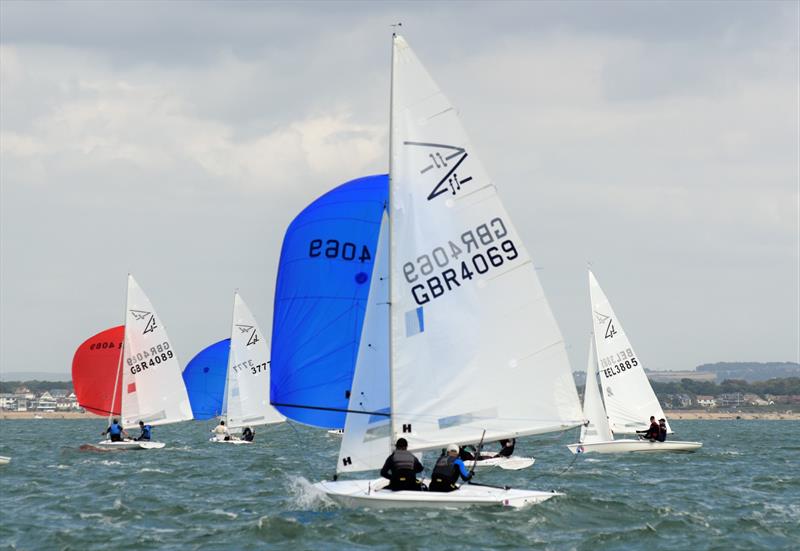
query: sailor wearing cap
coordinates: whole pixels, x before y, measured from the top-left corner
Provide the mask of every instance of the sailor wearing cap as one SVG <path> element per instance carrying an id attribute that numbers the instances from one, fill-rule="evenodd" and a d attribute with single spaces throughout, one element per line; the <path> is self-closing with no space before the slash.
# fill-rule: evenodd
<path id="1" fill-rule="evenodd" d="M 431 478 L 431 483 L 429 487 L 429 491 L 444 492 L 449 492 L 458 489 L 456 483 L 460 476 L 464 481 L 469 480 L 473 477 L 473 473 L 468 472 L 462 460 L 458 457 L 459 451 L 459 447 L 455 444 L 449 444 L 445 453 L 436 462 Z"/>

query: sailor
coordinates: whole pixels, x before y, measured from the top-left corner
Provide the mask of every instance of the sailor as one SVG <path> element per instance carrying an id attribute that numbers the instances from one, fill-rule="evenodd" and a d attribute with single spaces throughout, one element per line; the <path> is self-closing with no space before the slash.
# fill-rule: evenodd
<path id="1" fill-rule="evenodd" d="M 134 439 L 137 441 L 150 441 L 151 439 L 152 429 L 151 425 L 145 425 L 143 421 L 139 420 L 139 425 L 141 432 L 140 436 Z"/>
<path id="2" fill-rule="evenodd" d="M 466 481 L 471 479 L 474 473 L 467 471 L 463 461 L 458 457 L 459 453 L 459 447 L 454 444 L 450 444 L 447 448 L 447 453 L 441 456 L 437 461 L 432 473 L 429 491 L 438 492 L 450 492 L 459 488 L 455 485 L 459 477 Z"/>
<path id="3" fill-rule="evenodd" d="M 667 435 L 667 431 L 666 420 L 663 418 L 659 420 L 659 429 L 657 439 L 660 443 L 666 441 Z"/>
<path id="4" fill-rule="evenodd" d="M 224 420 L 220 420 L 220 423 L 213 429 L 211 431 L 215 436 L 215 438 L 219 440 L 223 440 L 227 441 L 230 440 L 230 435 L 227 427 Z"/>
<path id="5" fill-rule="evenodd" d="M 647 439 L 652 441 L 658 439 L 659 430 L 659 426 L 656 421 L 654 416 L 650 416 L 650 424 L 649 428 L 645 431 L 636 431 L 643 439 Z"/>
<path id="6" fill-rule="evenodd" d="M 422 472 L 424 468 L 418 459 L 411 453 L 407 450 L 408 444 L 406 438 L 399 438 L 395 445 L 395 451 L 387 458 L 383 467 L 380 472 L 381 476 L 390 480 L 389 489 L 393 491 L 408 490 L 417 491 L 422 489 L 421 482 L 416 479 L 416 474 Z"/>
<path id="7" fill-rule="evenodd" d="M 103 432 L 100 434 L 104 435 L 108 434 L 112 442 L 122 441 L 124 437 L 128 437 L 128 434 L 119 423 L 117 419 L 112 419 L 111 425 Z"/>
<path id="8" fill-rule="evenodd" d="M 253 432 L 249 426 L 244 428 L 242 432 L 241 439 L 248 442 L 252 442 L 254 439 L 254 430 Z"/>
<path id="9" fill-rule="evenodd" d="M 497 455 L 499 457 L 510 457 L 513 453 L 515 448 L 515 444 L 516 440 L 513 438 L 511 439 L 504 439 L 499 441 L 501 448 Z"/>

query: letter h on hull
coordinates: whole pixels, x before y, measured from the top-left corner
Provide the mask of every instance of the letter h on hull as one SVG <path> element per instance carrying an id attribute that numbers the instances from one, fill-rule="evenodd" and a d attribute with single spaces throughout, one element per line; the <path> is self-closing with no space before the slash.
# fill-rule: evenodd
<path id="1" fill-rule="evenodd" d="M 409 422 L 409 424 L 403 424 L 402 427 L 402 431 L 404 434 L 413 432 L 412 431 L 412 426 Z"/>

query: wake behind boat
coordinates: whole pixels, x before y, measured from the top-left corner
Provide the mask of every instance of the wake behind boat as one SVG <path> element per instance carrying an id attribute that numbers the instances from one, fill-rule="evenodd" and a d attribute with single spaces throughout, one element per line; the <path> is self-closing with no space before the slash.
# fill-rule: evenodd
<path id="1" fill-rule="evenodd" d="M 593 338 L 590 342 L 584 397 L 584 416 L 589 422 L 582 427 L 578 443 L 566 446 L 573 453 L 652 453 L 669 452 L 690 453 L 702 447 L 701 442 L 667 440 L 667 435 L 670 431 L 662 408 L 650 384 L 640 359 L 636 354 L 605 294 L 600 287 L 593 273 L 589 271 L 590 293 L 594 323 Z M 650 415 L 664 420 L 666 426 L 661 439 L 614 439 L 614 434 L 635 434 L 647 428 L 646 418 Z M 602 381 L 602 398 L 597 381 L 599 376 Z"/>

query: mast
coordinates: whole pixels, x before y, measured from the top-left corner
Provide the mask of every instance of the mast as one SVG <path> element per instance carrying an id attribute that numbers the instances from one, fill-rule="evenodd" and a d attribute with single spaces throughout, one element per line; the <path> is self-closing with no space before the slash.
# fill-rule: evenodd
<path id="1" fill-rule="evenodd" d="M 113 416 L 116 395 L 118 387 L 119 387 L 125 352 L 126 335 L 127 325 L 128 300 L 131 274 L 128 272 L 126 291 L 125 308 L 123 318 L 125 329 L 123 332 L 122 346 L 120 352 L 118 367 L 116 373 L 114 386 L 109 414 L 108 422 L 110 427 Z M 120 417 L 122 413 L 121 404 L 120 404 Z M 122 401 L 120 397 L 120 402 Z"/>
<path id="2" fill-rule="evenodd" d="M 389 280 L 389 299 L 388 309 L 389 321 L 388 325 L 389 361 L 389 410 L 391 416 L 389 446 L 391 450 L 392 443 L 391 435 L 395 434 L 395 411 L 393 385 L 394 339 L 393 304 L 395 293 L 395 283 L 392 274 L 392 259 L 394 255 L 393 217 L 392 208 L 394 161 L 393 139 L 394 131 L 393 117 L 394 105 L 394 97 L 395 47 L 396 33 L 393 31 L 391 40 L 390 95 L 389 134 L 389 188 L 387 197 L 388 233 L 388 269 L 387 276 Z"/>
<path id="3" fill-rule="evenodd" d="M 236 300 L 238 293 L 238 289 L 236 289 L 234 293 L 234 297 L 231 321 L 231 326 L 230 336 L 228 351 L 228 358 L 226 372 L 225 387 L 223 397 L 222 411 L 220 413 L 220 417 L 224 417 L 227 426 L 228 422 L 227 414 L 229 399 L 228 394 L 231 388 L 230 382 L 231 376 L 231 369 L 232 353 L 234 334 L 234 328 L 236 316 Z"/>

